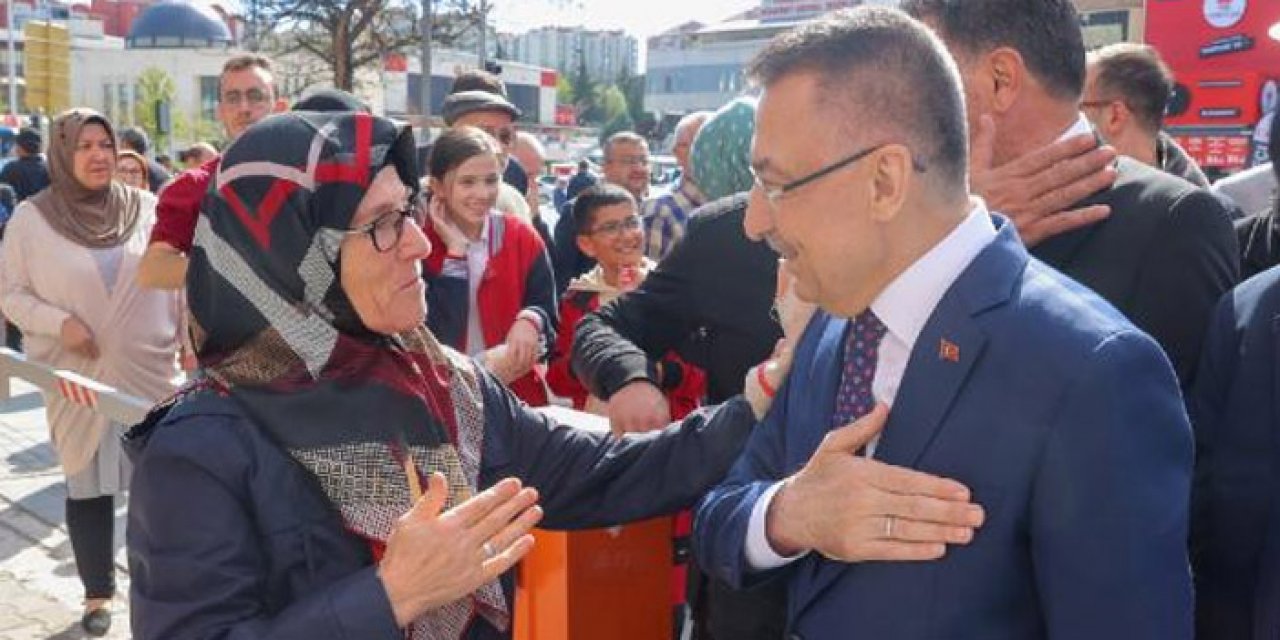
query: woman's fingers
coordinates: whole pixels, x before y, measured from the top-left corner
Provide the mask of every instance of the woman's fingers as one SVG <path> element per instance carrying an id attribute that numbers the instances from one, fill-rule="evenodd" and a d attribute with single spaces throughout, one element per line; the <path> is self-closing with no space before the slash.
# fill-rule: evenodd
<path id="1" fill-rule="evenodd" d="M 484 583 L 494 580 L 510 569 L 533 549 L 534 543 L 534 537 L 530 534 L 526 534 L 505 549 L 482 563 L 482 573 L 484 577 Z"/>
<path id="2" fill-rule="evenodd" d="M 540 506 L 534 505 L 524 510 L 514 519 L 510 521 L 499 531 L 481 544 L 481 548 L 486 560 L 492 555 L 500 553 L 519 541 L 522 537 L 531 532 L 543 516 L 543 511 Z M 483 546 L 487 543 L 488 547 Z"/>

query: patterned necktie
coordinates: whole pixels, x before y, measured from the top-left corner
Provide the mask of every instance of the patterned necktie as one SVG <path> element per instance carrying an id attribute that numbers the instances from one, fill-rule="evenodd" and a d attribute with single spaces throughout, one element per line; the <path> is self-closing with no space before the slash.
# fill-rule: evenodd
<path id="1" fill-rule="evenodd" d="M 844 364 L 831 424 L 832 429 L 850 424 L 870 412 L 876 403 L 871 389 L 877 365 L 879 347 L 887 328 L 869 308 L 857 316 L 847 332 L 844 354 Z"/>

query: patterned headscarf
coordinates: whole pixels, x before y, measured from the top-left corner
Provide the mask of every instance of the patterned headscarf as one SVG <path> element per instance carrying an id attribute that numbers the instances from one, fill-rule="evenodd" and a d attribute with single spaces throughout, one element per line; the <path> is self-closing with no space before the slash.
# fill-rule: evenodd
<path id="1" fill-rule="evenodd" d="M 106 248 L 118 246 L 130 237 L 140 217 L 143 197 L 140 192 L 113 179 L 104 188 L 88 189 L 74 176 L 74 159 L 81 132 L 86 126 L 95 124 L 103 127 L 111 141 L 116 140 L 114 128 L 104 116 L 90 109 L 78 108 L 61 113 L 51 124 L 51 138 L 48 151 L 50 186 L 32 198 L 33 203 L 51 227 L 68 240 L 88 248 Z"/>
<path id="2" fill-rule="evenodd" d="M 248 416 L 311 475 L 342 517 L 346 527 L 369 543 L 379 558 L 395 521 L 411 507 L 409 467 L 414 469 L 421 487 L 431 472 L 443 472 L 451 487 L 448 508 L 471 496 L 477 486 L 483 434 L 483 407 L 475 370 L 454 352 L 445 350 L 423 326 L 396 336 L 379 335 L 363 326 L 341 286 L 339 247 L 361 200 L 379 170 L 390 165 L 416 194 L 418 187 L 414 140 L 409 129 L 367 114 L 293 113 L 272 116 L 244 132 L 225 154 L 199 216 L 187 284 L 197 353 L 210 379 L 239 403 Z M 508 608 L 496 581 L 471 595 L 422 616 L 412 624 L 411 639 L 455 640 L 477 613 L 504 631 L 509 623 Z"/>
<path id="3" fill-rule="evenodd" d="M 695 139 L 691 151 L 691 173 L 708 202 L 752 189 L 753 181 L 749 170 L 750 150 L 755 127 L 756 100 L 744 97 L 735 100 L 722 107 L 703 125 Z"/>

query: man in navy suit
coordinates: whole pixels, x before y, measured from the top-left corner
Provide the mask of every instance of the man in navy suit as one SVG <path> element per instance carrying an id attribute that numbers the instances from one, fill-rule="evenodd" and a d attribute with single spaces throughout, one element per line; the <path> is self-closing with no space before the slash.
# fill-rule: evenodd
<path id="1" fill-rule="evenodd" d="M 1192 498 L 1193 510 L 1191 555 L 1196 578 L 1197 640 L 1230 640 L 1280 637 L 1280 375 L 1280 266 L 1250 278 L 1222 299 L 1208 332 L 1196 384 L 1189 400 L 1197 448 L 1196 472 Z"/>
<path id="2" fill-rule="evenodd" d="M 766 239 L 785 259 L 799 296 L 822 307 L 797 345 L 790 376 L 727 479 L 702 501 L 695 524 L 696 557 L 731 584 L 744 587 L 784 579 L 790 588 L 788 624 L 792 637 L 810 639 L 1017 639 L 1057 638 L 1183 640 L 1192 634 L 1192 595 L 1186 543 L 1193 440 L 1172 367 L 1158 345 L 1095 294 L 1029 256 L 1009 222 L 968 197 L 966 118 L 959 74 L 939 40 L 925 27 L 895 9 L 865 6 L 826 17 L 775 38 L 752 64 L 751 75 L 763 89 L 752 160 L 757 182 L 744 222 L 749 236 Z"/>

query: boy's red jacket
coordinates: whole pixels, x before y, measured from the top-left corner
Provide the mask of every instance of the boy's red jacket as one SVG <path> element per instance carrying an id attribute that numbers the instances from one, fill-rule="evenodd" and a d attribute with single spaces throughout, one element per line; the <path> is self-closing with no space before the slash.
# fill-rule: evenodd
<path id="1" fill-rule="evenodd" d="M 571 282 L 560 303 L 560 327 L 555 346 L 555 355 L 548 369 L 547 382 L 555 395 L 573 399 L 574 409 L 585 410 L 589 391 L 573 373 L 570 363 L 575 329 L 579 321 L 602 304 L 601 298 L 611 299 L 619 294 L 618 290 L 604 283 L 601 266 L 596 268 Z M 672 419 L 680 419 L 699 406 L 705 393 L 706 381 L 705 373 L 699 368 L 682 360 L 675 352 L 671 350 L 656 364 L 653 377 L 668 399 Z M 646 268 L 653 263 L 646 262 Z"/>

